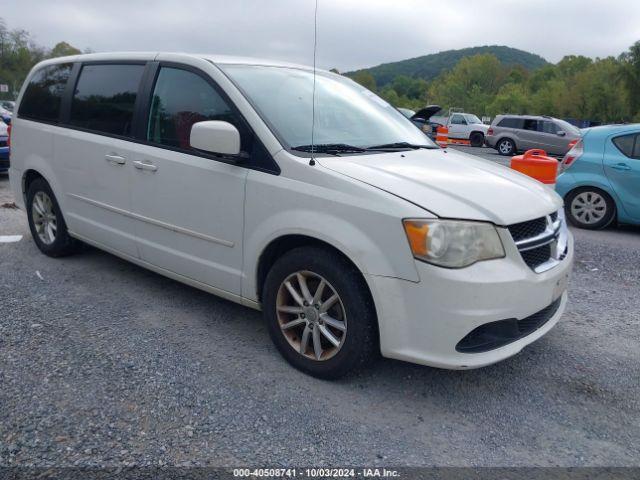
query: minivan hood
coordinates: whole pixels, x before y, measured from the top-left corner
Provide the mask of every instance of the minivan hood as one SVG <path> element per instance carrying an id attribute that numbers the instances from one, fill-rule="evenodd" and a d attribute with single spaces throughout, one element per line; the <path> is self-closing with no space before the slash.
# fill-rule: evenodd
<path id="1" fill-rule="evenodd" d="M 562 207 L 562 200 L 553 190 L 530 178 L 501 165 L 453 150 L 421 150 L 376 154 L 316 158 L 322 166 L 393 194 L 419 206 L 440 217 L 488 221 L 504 226 L 546 215 Z"/>

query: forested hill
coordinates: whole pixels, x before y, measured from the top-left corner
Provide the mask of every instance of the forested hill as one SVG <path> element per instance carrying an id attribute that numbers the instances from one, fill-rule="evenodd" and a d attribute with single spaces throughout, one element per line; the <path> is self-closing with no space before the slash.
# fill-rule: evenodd
<path id="1" fill-rule="evenodd" d="M 500 62 L 507 66 L 520 65 L 529 70 L 534 70 L 547 64 L 546 60 L 540 56 L 521 50 L 505 46 L 480 46 L 455 50 L 450 50 L 405 60 L 383 64 L 362 70 L 369 72 L 374 78 L 378 87 L 382 87 L 391 82 L 400 75 L 416 78 L 421 78 L 430 81 L 444 71 L 452 69 L 462 58 L 482 54 L 494 54 Z M 357 73 L 357 71 L 346 73 L 349 77 Z"/>

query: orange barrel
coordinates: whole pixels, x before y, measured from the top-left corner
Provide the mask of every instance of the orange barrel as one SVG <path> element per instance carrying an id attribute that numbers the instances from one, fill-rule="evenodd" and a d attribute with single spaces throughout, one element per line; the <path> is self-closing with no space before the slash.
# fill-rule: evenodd
<path id="1" fill-rule="evenodd" d="M 546 151 L 539 149 L 532 149 L 527 151 L 522 155 L 514 156 L 511 160 L 511 168 L 535 179 L 543 183 L 551 186 L 555 184 L 558 170 L 558 161 L 554 158 L 548 156 Z"/>
<path id="2" fill-rule="evenodd" d="M 436 143 L 442 148 L 446 148 L 448 143 L 448 128 L 443 126 L 438 126 L 437 129 L 436 139 Z"/>

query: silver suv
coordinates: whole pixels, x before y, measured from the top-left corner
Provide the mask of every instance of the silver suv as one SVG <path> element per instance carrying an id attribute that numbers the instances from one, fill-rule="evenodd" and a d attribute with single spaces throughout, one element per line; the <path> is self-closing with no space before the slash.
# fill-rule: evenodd
<path id="1" fill-rule="evenodd" d="M 494 120 L 485 137 L 485 144 L 495 149 L 502 155 L 513 155 L 520 151 L 536 148 L 544 149 L 548 153 L 554 155 L 565 155 L 570 148 L 581 136 L 580 130 L 576 127 L 563 120 L 546 116 L 516 115 L 498 115 Z"/>

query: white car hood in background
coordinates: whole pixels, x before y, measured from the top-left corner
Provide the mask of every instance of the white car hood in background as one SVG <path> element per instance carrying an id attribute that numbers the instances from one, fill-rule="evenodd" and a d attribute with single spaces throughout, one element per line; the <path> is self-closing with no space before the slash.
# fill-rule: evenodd
<path id="1" fill-rule="evenodd" d="M 429 150 L 422 149 L 413 151 L 334 157 L 323 157 L 316 160 L 324 167 L 384 190 L 418 205 L 440 217 L 489 221 L 503 226 L 543 216 L 561 208 L 562 200 L 553 190 L 532 179 L 500 165 L 452 150 Z"/>

